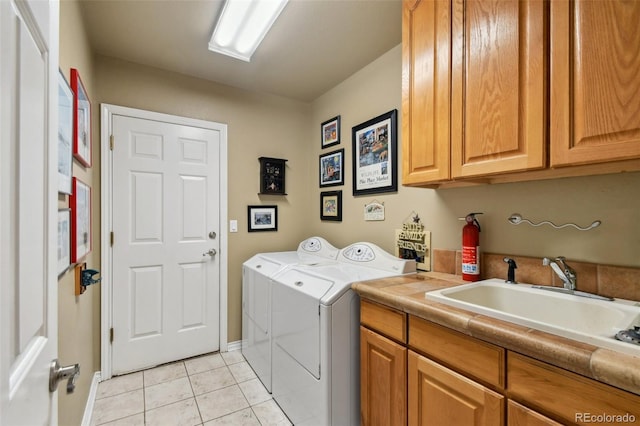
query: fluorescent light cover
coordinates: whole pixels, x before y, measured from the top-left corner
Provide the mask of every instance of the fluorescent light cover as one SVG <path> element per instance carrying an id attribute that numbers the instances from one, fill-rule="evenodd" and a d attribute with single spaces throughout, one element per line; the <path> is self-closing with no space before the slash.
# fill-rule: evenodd
<path id="1" fill-rule="evenodd" d="M 289 0 L 226 0 L 208 46 L 209 50 L 220 53 L 249 62 L 251 57 Z"/>

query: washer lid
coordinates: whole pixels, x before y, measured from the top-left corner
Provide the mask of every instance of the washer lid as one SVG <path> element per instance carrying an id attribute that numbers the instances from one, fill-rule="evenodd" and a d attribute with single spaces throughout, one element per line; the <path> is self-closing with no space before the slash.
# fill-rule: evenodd
<path id="1" fill-rule="evenodd" d="M 286 266 L 300 262 L 297 252 L 293 251 L 283 252 L 263 253 L 257 254 L 244 262 L 243 266 L 254 270 L 268 277 L 272 276 L 282 269 L 288 267 Z"/>
<path id="2" fill-rule="evenodd" d="M 323 277 L 307 271 L 307 267 L 293 266 L 282 271 L 272 278 L 273 280 L 293 291 L 302 293 L 314 299 L 318 303 L 322 296 L 330 290 L 334 286 L 334 281 L 328 277 Z"/>

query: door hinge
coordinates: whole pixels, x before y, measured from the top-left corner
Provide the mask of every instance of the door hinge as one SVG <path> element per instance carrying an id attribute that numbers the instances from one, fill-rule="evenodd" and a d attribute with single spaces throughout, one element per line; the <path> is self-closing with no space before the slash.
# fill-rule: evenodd
<path id="1" fill-rule="evenodd" d="M 114 233 L 112 230 L 110 233 L 110 245 L 113 246 L 114 244 Z"/>
<path id="2" fill-rule="evenodd" d="M 110 343 L 113 343 L 114 337 L 114 331 L 113 326 L 111 329 L 110 327 L 109 335 Z"/>
<path id="3" fill-rule="evenodd" d="M 114 144 L 114 136 L 112 135 L 110 135 L 110 143 L 109 141 L 110 146 L 110 150 L 112 150 L 113 152 Z"/>

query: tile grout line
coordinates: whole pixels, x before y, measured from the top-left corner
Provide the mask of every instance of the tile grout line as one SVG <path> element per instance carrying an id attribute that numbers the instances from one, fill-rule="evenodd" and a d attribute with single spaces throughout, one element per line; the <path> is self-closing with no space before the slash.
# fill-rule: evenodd
<path id="1" fill-rule="evenodd" d="M 204 422 L 203 418 L 198 401 L 196 397 L 195 390 L 193 386 L 193 384 L 191 380 L 191 375 L 188 370 L 185 362 L 185 369 L 193 395 L 194 402 L 198 411 L 198 414 L 200 418 L 200 422 L 203 426 Z"/>

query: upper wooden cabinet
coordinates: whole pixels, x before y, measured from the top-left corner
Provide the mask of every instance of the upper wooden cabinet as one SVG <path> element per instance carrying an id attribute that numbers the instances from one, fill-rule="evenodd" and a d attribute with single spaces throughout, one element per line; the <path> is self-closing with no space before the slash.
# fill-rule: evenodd
<path id="1" fill-rule="evenodd" d="M 408 185 L 545 167 L 545 83 L 546 79 L 544 1 L 522 1 L 405 0 L 403 11 L 403 74 L 402 78 L 403 138 L 403 183 Z"/>
<path id="2" fill-rule="evenodd" d="M 403 61 L 402 82 L 402 118 L 403 184 L 410 185 L 426 182 L 445 181 L 450 179 L 450 148 L 451 62 L 451 0 L 405 0 L 403 4 L 403 19 L 402 52 Z"/>
<path id="3" fill-rule="evenodd" d="M 640 1 L 551 1 L 551 44 L 551 97 L 550 110 L 551 166 L 561 166 L 602 162 L 640 157 L 640 34 L 638 27 L 640 20 Z"/>
<path id="4" fill-rule="evenodd" d="M 449 182 L 506 182 L 640 170 L 640 33 L 637 29 L 640 21 L 640 1 L 592 0 L 403 0 L 403 47 L 402 100 L 403 185 L 436 186 Z"/>
<path id="5" fill-rule="evenodd" d="M 469 177 L 542 168 L 546 165 L 545 107 L 546 99 L 545 2 L 538 0 L 520 1 L 516 0 L 482 1 L 454 0 L 452 18 L 452 65 L 451 154 L 452 178 Z"/>

